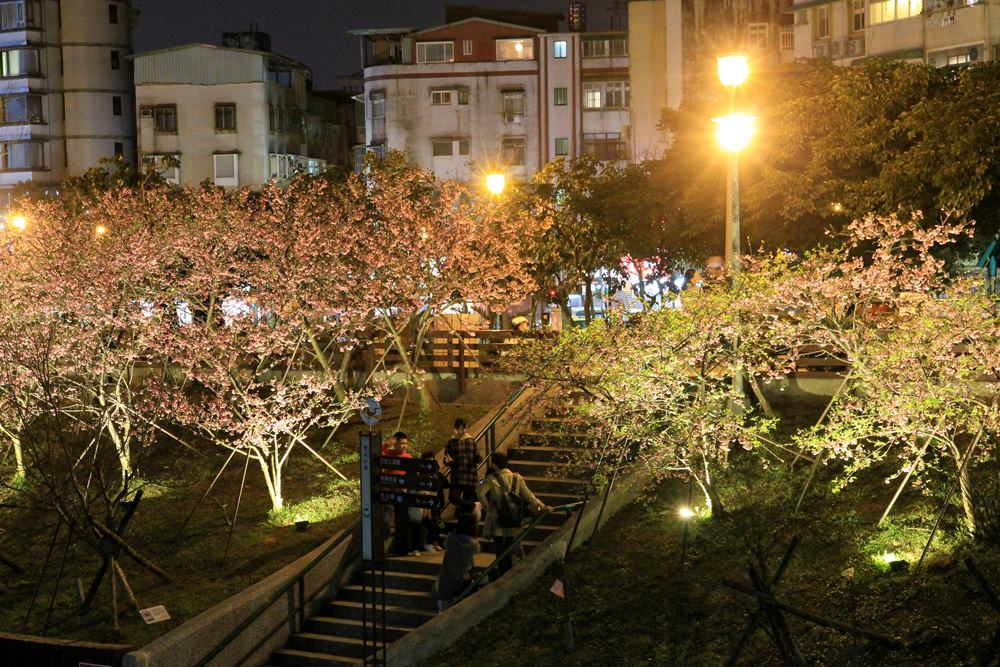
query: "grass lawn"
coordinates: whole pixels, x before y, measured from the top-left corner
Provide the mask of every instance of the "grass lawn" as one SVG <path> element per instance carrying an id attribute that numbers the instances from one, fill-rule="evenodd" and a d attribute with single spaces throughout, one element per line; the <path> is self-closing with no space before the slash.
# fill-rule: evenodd
<path id="1" fill-rule="evenodd" d="M 601 665 L 640 665 L 713 666 L 725 664 L 756 604 L 721 584 L 723 577 L 749 584 L 747 566 L 758 550 L 765 553 L 771 572 L 794 534 L 802 540 L 778 590 L 778 599 L 829 618 L 900 637 L 904 647 L 891 652 L 862 638 L 857 642 L 861 665 L 972 665 L 1000 622 L 960 560 L 972 554 L 980 570 L 1000 591 L 1000 555 L 995 545 L 971 543 L 957 528 L 958 507 L 953 507 L 919 577 L 891 573 L 882 558 L 887 551 L 915 564 L 928 535 L 941 499 L 910 490 L 883 529 L 874 526 L 895 487 L 884 483 L 884 475 L 873 471 L 839 494 L 830 493 L 829 472 L 822 469 L 799 514 L 791 513 L 806 472 L 801 463 L 793 473 L 778 463 L 763 471 L 758 461 L 743 455 L 720 480 L 729 513 L 723 518 L 692 519 L 685 562 L 682 566 L 683 523 L 677 512 L 687 499 L 687 488 L 679 480 L 662 484 L 646 498 L 627 508 L 566 563 L 576 649 L 567 656 L 563 646 L 563 601 L 548 591 L 560 573 L 557 566 L 504 609 L 430 661 L 424 667 L 473 664 L 482 667 Z M 852 637 L 786 615 L 792 633 L 809 665 L 849 665 Z M 738 665 L 781 665 L 779 654 L 766 636 L 758 630 Z M 844 575 L 853 567 L 853 580 Z"/>
<path id="2" fill-rule="evenodd" d="M 126 558 L 121 561 L 141 607 L 164 604 L 173 619 L 147 627 L 131 609 L 122 614 L 120 631 L 113 627 L 110 609 L 110 584 L 106 578 L 93 609 L 80 616 L 76 600 L 75 582 L 78 577 L 87 588 L 98 569 L 101 560 L 91 548 L 75 542 L 69 546 L 64 573 L 57 589 L 55 584 L 66 541 L 65 527 L 60 534 L 28 624 L 23 624 L 55 529 L 52 515 L 0 509 L 0 526 L 4 531 L 2 553 L 25 569 L 23 574 L 15 576 L 0 563 L 0 630 L 41 635 L 53 592 L 55 596 L 47 636 L 142 645 L 300 557 L 354 520 L 356 513 L 356 483 L 344 482 L 303 448 L 296 449 L 286 467 L 284 483 L 285 510 L 274 516 L 255 461 L 248 468 L 245 488 L 228 555 L 224 559 L 229 522 L 234 513 L 243 472 L 243 459 L 235 457 L 206 501 L 201 506 L 181 535 L 177 532 L 227 457 L 228 451 L 205 449 L 208 458 L 198 457 L 169 441 L 159 448 L 155 467 L 138 510 L 124 535 L 131 544 L 174 576 L 172 582 L 164 584 Z M 436 404 L 429 419 L 420 419 L 413 409 L 401 426 L 410 434 L 412 452 L 441 448 L 449 437 L 454 418 L 461 415 L 472 423 L 490 410 L 490 406 L 456 406 Z M 359 426 L 343 429 L 320 453 L 353 481 L 357 476 Z M 298 514 L 313 522 L 306 532 L 297 532 L 292 524 Z M 387 436 L 396 430 L 396 419 L 380 424 Z M 16 493 L 0 490 L 8 500 L 16 500 Z"/>

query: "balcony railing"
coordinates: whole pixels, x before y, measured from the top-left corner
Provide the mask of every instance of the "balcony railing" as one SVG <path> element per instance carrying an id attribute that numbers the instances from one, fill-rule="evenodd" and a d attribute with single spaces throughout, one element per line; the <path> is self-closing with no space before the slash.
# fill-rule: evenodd
<path id="1" fill-rule="evenodd" d="M 863 36 L 858 37 L 843 37 L 827 41 L 815 43 L 813 46 L 814 57 L 836 59 L 860 57 L 865 55 L 865 41 Z"/>

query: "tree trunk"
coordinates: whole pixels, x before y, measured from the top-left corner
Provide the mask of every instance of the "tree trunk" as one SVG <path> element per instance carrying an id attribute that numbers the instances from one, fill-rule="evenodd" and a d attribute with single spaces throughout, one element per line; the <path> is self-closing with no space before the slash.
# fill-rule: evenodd
<path id="1" fill-rule="evenodd" d="M 26 479 L 26 469 L 23 458 L 23 452 L 20 437 L 18 436 L 10 436 L 15 458 L 16 469 L 14 481 L 20 481 Z"/>
<path id="2" fill-rule="evenodd" d="M 976 535 L 976 522 L 972 496 L 971 478 L 969 474 L 968 465 L 962 466 L 959 461 L 959 485 L 965 519 L 965 524 L 971 535 Z"/>
<path id="3" fill-rule="evenodd" d="M 281 476 L 280 467 L 277 460 L 267 460 L 263 456 L 259 456 L 258 461 L 260 465 L 269 497 L 272 503 L 272 510 L 276 513 L 281 511 L 283 507 L 283 499 L 281 495 Z"/>
<path id="4" fill-rule="evenodd" d="M 592 304 L 592 283 L 593 279 L 592 276 L 587 276 L 585 280 L 584 301 L 584 312 L 585 322 L 588 326 L 591 322 L 593 317 Z"/>

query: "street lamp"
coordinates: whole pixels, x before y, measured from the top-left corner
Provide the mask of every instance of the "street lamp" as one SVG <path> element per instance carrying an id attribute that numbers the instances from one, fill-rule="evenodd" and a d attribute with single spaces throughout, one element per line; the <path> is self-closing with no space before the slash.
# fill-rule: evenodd
<path id="1" fill-rule="evenodd" d="M 718 76 L 721 84 L 729 90 L 729 115 L 712 120 L 718 124 L 717 138 L 721 146 L 729 155 L 728 163 L 725 256 L 727 265 L 731 268 L 734 274 L 740 271 L 739 188 L 738 153 L 745 149 L 753 135 L 755 117 L 735 112 L 735 97 L 736 89 L 745 82 L 749 74 L 749 68 L 746 55 L 740 54 L 732 54 L 718 57 L 717 62 Z"/>
<path id="2" fill-rule="evenodd" d="M 24 215 L 17 215 L 9 216 L 8 219 L 10 226 L 20 231 L 24 231 L 28 223 Z"/>
<path id="3" fill-rule="evenodd" d="M 496 172 L 494 173 L 489 173 L 486 177 L 486 185 L 489 192 L 497 197 L 504 192 L 505 186 L 505 175 L 502 173 Z"/>

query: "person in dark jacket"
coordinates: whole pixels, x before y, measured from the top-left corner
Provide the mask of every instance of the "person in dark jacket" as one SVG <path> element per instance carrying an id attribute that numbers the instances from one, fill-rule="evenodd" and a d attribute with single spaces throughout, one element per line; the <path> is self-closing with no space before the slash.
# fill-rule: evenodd
<path id="1" fill-rule="evenodd" d="M 499 517 L 501 501 L 506 494 L 511 492 L 522 500 L 528 513 L 536 515 L 543 511 L 551 511 L 552 508 L 539 501 L 530 490 L 520 474 L 512 471 L 508 467 L 508 456 L 506 452 L 494 452 L 491 457 L 491 472 L 479 487 L 479 496 L 486 513 L 484 525 L 484 536 L 492 536 L 497 558 L 513 545 L 515 539 L 521 531 L 521 527 L 504 527 L 499 525 Z M 523 547 L 519 545 L 514 552 L 501 559 L 496 568 L 497 578 L 511 569 L 514 556 L 523 557 Z"/>
<path id="2" fill-rule="evenodd" d="M 455 530 L 450 533 L 445 541 L 445 548 L 441 571 L 435 584 L 433 593 L 437 601 L 439 611 L 443 611 L 449 607 L 468 585 L 472 581 L 471 572 L 473 567 L 475 554 L 479 552 L 479 544 L 475 536 L 476 530 L 476 520 L 470 515 L 464 514 L 459 517 Z"/>

